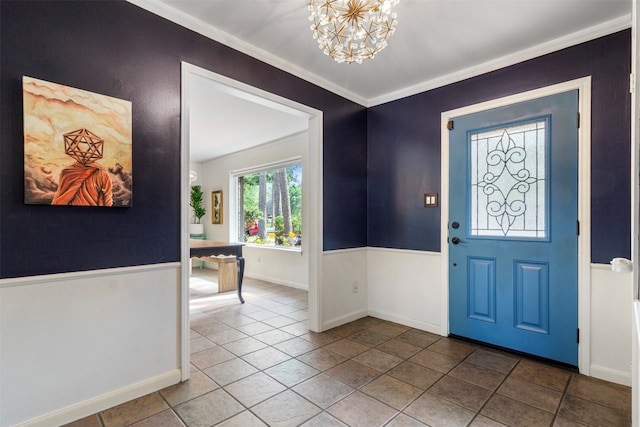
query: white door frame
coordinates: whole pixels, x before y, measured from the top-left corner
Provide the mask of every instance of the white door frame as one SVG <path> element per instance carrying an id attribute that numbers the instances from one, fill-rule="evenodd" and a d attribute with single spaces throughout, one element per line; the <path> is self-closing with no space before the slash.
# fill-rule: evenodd
<path id="1" fill-rule="evenodd" d="M 321 332 L 322 299 L 319 287 L 322 282 L 323 224 L 323 132 L 322 128 L 323 112 L 310 107 L 182 61 L 181 68 L 181 165 L 181 258 L 179 319 L 180 323 L 180 362 L 182 381 L 189 379 L 190 367 L 189 263 L 189 236 L 188 227 L 190 215 L 189 200 L 190 189 L 189 172 L 190 152 L 189 148 L 190 98 L 190 75 L 196 75 L 212 80 L 235 90 L 244 92 L 272 103 L 280 104 L 285 108 L 292 109 L 309 116 L 308 141 L 305 150 L 307 161 L 304 165 L 303 194 L 309 195 L 303 197 L 302 205 L 303 213 L 302 223 L 304 239 L 303 250 L 309 250 L 309 281 L 308 286 L 309 330 Z"/>
<path id="2" fill-rule="evenodd" d="M 638 1 L 633 1 L 632 10 L 631 86 L 631 220 L 631 259 L 634 265 L 632 277 L 633 298 L 632 335 L 632 426 L 640 426 L 640 348 L 640 302 L 639 298 L 640 262 L 640 159 L 640 96 L 638 96 L 638 89 L 640 85 L 640 57 L 639 53 L 640 45 L 638 38 L 638 28 L 640 24 L 640 14 L 638 10 Z"/>
<path id="3" fill-rule="evenodd" d="M 590 233 L 591 227 L 590 203 L 591 185 L 590 175 L 591 157 L 591 143 L 590 139 L 591 121 L 591 76 L 582 78 L 489 101 L 463 107 L 441 113 L 441 279 L 441 334 L 445 336 L 449 334 L 449 252 L 447 239 L 448 235 L 449 209 L 449 133 L 447 126 L 448 120 L 461 116 L 573 90 L 577 89 L 579 93 L 580 128 L 578 134 L 578 219 L 580 223 L 580 234 L 578 238 L 578 326 L 580 330 L 580 339 L 578 354 L 578 366 L 581 373 L 589 376 L 590 356 L 590 269 L 591 247 Z"/>

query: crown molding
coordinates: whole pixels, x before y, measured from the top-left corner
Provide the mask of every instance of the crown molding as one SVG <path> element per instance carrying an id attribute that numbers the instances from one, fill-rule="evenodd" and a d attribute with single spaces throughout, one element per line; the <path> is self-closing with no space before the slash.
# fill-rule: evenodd
<path id="1" fill-rule="evenodd" d="M 527 49 L 492 60 L 452 73 L 432 79 L 395 91 L 368 100 L 366 107 L 371 107 L 400 99 L 490 72 L 566 48 L 623 30 L 631 27 L 631 13 L 592 27 L 579 31 Z"/>
<path id="2" fill-rule="evenodd" d="M 130 3 L 204 36 L 291 74 L 363 106 L 367 105 L 367 99 L 307 70 L 244 41 L 228 33 L 218 29 L 200 20 L 173 8 L 161 2 L 150 0 L 126 0 Z"/>
<path id="3" fill-rule="evenodd" d="M 604 36 L 631 27 L 631 13 L 580 31 L 489 61 L 375 97 L 367 99 L 330 81 L 266 51 L 258 48 L 226 32 L 220 30 L 200 20 L 175 9 L 161 2 L 150 0 L 126 0 L 130 3 L 211 39 L 289 73 L 363 106 L 367 108 L 393 101 L 493 71 Z"/>

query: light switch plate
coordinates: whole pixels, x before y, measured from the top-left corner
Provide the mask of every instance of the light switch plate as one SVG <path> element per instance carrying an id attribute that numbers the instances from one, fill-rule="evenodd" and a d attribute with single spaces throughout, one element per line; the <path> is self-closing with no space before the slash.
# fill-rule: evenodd
<path id="1" fill-rule="evenodd" d="M 424 196 L 424 206 L 427 207 L 438 207 L 438 193 L 426 193 Z"/>

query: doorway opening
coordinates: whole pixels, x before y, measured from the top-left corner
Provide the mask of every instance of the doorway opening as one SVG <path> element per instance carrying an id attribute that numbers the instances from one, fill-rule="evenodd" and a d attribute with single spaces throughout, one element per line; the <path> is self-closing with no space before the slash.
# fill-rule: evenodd
<path id="1" fill-rule="evenodd" d="M 183 381 L 189 378 L 189 347 L 190 327 L 189 304 L 189 275 L 190 271 L 189 224 L 191 215 L 189 203 L 190 187 L 191 183 L 189 177 L 190 170 L 192 130 L 190 125 L 192 117 L 197 115 L 192 102 L 195 96 L 202 93 L 200 84 L 205 83 L 214 86 L 216 95 L 229 101 L 225 105 L 230 109 L 230 102 L 242 102 L 245 107 L 252 106 L 268 114 L 271 110 L 276 115 L 284 113 L 303 121 L 306 129 L 301 148 L 301 160 L 305 173 L 302 185 L 302 232 L 304 236 L 301 245 L 301 251 L 308 260 L 306 268 L 308 283 L 309 331 L 320 331 L 320 318 L 319 277 L 322 267 L 322 112 L 279 96 L 190 64 L 182 62 L 181 137 L 181 290 L 181 305 L 180 309 L 181 325 L 181 368 Z M 215 240 L 236 241 L 238 215 L 230 215 L 223 223 L 215 223 L 210 230 L 210 234 Z M 235 201 L 232 195 L 234 184 L 230 168 L 225 178 L 216 183 L 227 197 L 225 201 L 229 209 L 235 209 Z M 217 156 L 233 156 L 232 152 L 260 150 L 249 143 L 244 146 L 220 147 L 224 152 L 218 151 Z"/>

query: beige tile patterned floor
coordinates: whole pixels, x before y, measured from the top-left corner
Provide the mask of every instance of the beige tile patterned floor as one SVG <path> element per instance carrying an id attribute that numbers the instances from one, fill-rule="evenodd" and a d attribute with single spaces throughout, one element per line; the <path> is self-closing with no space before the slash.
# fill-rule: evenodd
<path id="1" fill-rule="evenodd" d="M 307 331 L 307 292 L 251 279 L 245 279 L 244 294 L 247 304 L 239 305 L 235 293 L 212 294 L 215 272 L 195 268 L 191 292 L 191 380 L 134 400 L 70 424 L 74 427 L 147 426 L 161 427 L 256 426 L 352 426 L 357 427 L 392 426 L 626 426 L 630 425 L 631 393 L 630 388 L 583 376 L 570 370 L 458 340 L 439 336 L 375 318 L 367 317 L 319 334 Z"/>

